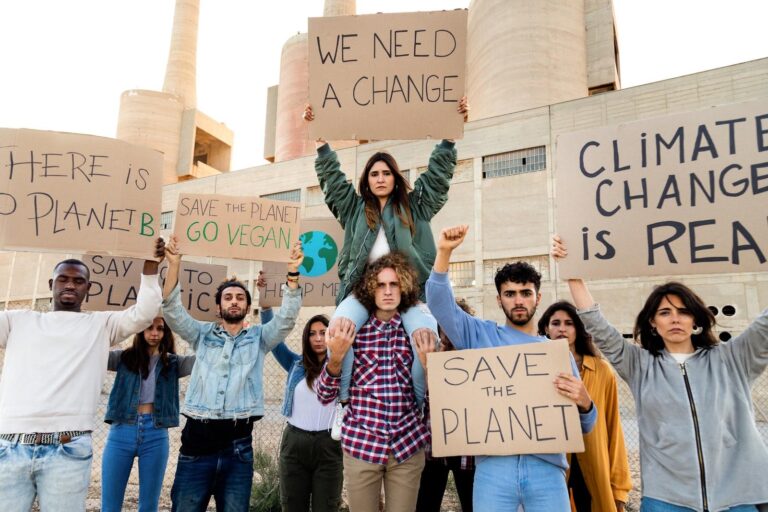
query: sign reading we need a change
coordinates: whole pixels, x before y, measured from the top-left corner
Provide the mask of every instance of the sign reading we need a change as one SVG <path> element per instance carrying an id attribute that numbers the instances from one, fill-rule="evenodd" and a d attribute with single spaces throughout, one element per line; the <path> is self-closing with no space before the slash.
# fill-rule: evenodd
<path id="1" fill-rule="evenodd" d="M 0 250 L 48 250 L 67 253 L 95 251 L 116 255 L 150 259 L 154 251 L 153 240 L 158 234 L 161 199 L 163 155 L 159 152 L 122 141 L 89 135 L 20 129 L 0 129 Z"/>
<path id="2" fill-rule="evenodd" d="M 210 194 L 180 194 L 174 222 L 174 232 L 179 240 L 181 253 L 189 255 L 254 260 L 288 262 L 291 248 L 298 239 L 300 232 L 299 220 L 300 206 L 296 203 L 284 201 L 274 201 L 256 197 L 240 197 Z"/>
<path id="3" fill-rule="evenodd" d="M 300 237 L 304 254 L 304 259 L 299 269 L 303 295 L 302 306 L 334 306 L 339 287 L 338 262 L 344 239 L 344 232 L 337 220 L 330 218 L 318 219 L 301 219 L 302 232 Z M 259 289 L 259 303 L 261 307 L 269 307 L 280 306 L 282 299 L 282 285 L 286 280 L 286 267 L 284 263 L 264 262 L 262 269 L 267 286 Z"/>
<path id="4" fill-rule="evenodd" d="M 558 393 L 553 382 L 559 373 L 572 373 L 567 340 L 554 341 L 486 349 L 474 349 L 432 353 L 427 356 L 428 380 L 432 434 L 432 449 L 435 456 L 474 455 L 504 455 L 542 453 L 583 452 L 584 446 L 577 405 Z"/>
<path id="5" fill-rule="evenodd" d="M 463 115 L 457 112 L 458 103 L 464 94 L 465 77 L 467 10 L 403 13 L 313 18 L 309 18 L 309 77 L 310 101 L 316 118 L 309 126 L 311 138 L 377 140 L 436 138 L 459 138 L 463 136 Z"/>
<path id="6" fill-rule="evenodd" d="M 715 107 L 704 110 L 560 135 L 557 140 L 556 186 L 556 228 L 569 247 L 569 256 L 559 264 L 562 277 L 613 278 L 635 275 L 670 275 L 706 273 L 755 272 L 768 271 L 768 100 Z"/>

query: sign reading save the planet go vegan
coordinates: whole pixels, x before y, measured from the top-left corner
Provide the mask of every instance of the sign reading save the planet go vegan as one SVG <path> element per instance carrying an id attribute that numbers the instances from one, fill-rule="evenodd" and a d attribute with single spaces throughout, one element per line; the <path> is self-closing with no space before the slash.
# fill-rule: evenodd
<path id="1" fill-rule="evenodd" d="M 303 291 L 303 306 L 334 306 L 339 285 L 338 270 L 338 258 L 343 245 L 344 233 L 339 223 L 334 219 L 301 219 L 302 233 L 300 237 L 304 253 L 304 260 L 299 270 L 301 275 L 300 284 Z M 262 269 L 267 286 L 259 289 L 259 303 L 261 307 L 279 306 L 281 302 L 281 286 L 286 280 L 286 267 L 284 263 L 264 262 Z"/>
<path id="2" fill-rule="evenodd" d="M 46 250 L 75 253 L 94 251 L 115 255 L 151 259 L 154 246 L 153 240 L 158 234 L 161 197 L 163 156 L 160 152 L 114 139 L 86 135 L 22 129 L 0 129 L 0 249 L 15 250 Z"/>
<path id="3" fill-rule="evenodd" d="M 252 260 L 289 261 L 290 249 L 299 237 L 299 205 L 292 202 L 276 201 L 255 197 L 241 197 L 207 194 L 180 194 L 174 224 L 174 232 L 179 240 L 182 254 Z"/>

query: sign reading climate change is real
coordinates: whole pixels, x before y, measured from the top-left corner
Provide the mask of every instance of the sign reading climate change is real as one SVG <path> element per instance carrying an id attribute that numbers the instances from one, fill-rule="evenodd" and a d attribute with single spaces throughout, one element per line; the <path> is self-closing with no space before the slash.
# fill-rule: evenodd
<path id="1" fill-rule="evenodd" d="M 290 249 L 298 239 L 300 206 L 293 202 L 268 200 L 256 197 L 241 197 L 206 194 L 180 194 L 174 222 L 174 232 L 179 239 L 182 254 L 252 260 L 290 261 Z"/>
<path id="2" fill-rule="evenodd" d="M 553 382 L 559 373 L 572 373 L 567 340 L 553 341 L 486 349 L 478 349 L 431 353 L 427 360 L 433 452 L 435 456 L 476 455 L 504 455 L 542 453 L 583 452 L 584 446 L 577 405 L 558 393 Z"/>
<path id="3" fill-rule="evenodd" d="M 464 94 L 465 86 L 467 9 L 449 11 L 309 18 L 309 51 L 310 101 L 316 117 L 309 127 L 311 138 L 342 139 L 380 139 L 460 138 L 463 134 L 463 115 L 457 112 L 458 103 Z"/>
<path id="4" fill-rule="evenodd" d="M 299 237 L 302 243 L 304 258 L 300 270 L 303 295 L 302 306 L 334 306 L 339 286 L 338 267 L 338 260 L 344 240 L 344 231 L 335 219 L 301 219 L 302 233 Z M 264 262 L 262 269 L 267 287 L 259 289 L 259 303 L 261 307 L 272 307 L 281 305 L 282 295 L 282 285 L 286 280 L 286 267 L 284 263 Z"/>
<path id="5" fill-rule="evenodd" d="M 117 140 L 87 135 L 20 129 L 0 129 L 0 248 L 8 250 L 46 250 L 77 253 L 91 251 L 141 258 L 151 258 L 153 253 L 153 240 L 158 234 L 161 197 L 163 156 L 159 152 Z"/>
<path id="6" fill-rule="evenodd" d="M 557 140 L 556 184 L 557 188 L 556 213 L 557 230 L 568 245 L 569 255 L 560 265 L 561 277 L 612 278 L 634 275 L 757 272 L 768 270 L 768 100 L 714 107 L 704 110 L 560 135 Z"/>

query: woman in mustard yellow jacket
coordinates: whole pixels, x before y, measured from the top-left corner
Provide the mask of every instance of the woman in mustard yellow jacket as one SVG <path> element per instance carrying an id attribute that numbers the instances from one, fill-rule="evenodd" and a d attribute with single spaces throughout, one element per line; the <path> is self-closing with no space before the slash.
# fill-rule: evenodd
<path id="1" fill-rule="evenodd" d="M 553 339 L 567 338 L 571 352 L 579 368 L 582 380 L 598 411 L 598 419 L 591 433 L 584 435 L 585 451 L 569 458 L 571 466 L 568 477 L 568 487 L 572 494 L 572 505 L 575 512 L 596 512 L 615 511 L 622 512 L 632 485 L 623 433 L 619 415 L 617 383 L 614 373 L 609 364 L 599 357 L 574 306 L 565 300 L 551 305 L 544 313 L 538 323 L 539 333 Z"/>

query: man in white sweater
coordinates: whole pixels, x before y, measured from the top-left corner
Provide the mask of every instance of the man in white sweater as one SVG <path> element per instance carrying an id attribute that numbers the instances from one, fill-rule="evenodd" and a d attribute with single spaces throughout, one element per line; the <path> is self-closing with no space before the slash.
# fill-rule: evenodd
<path id="1" fill-rule="evenodd" d="M 123 311 L 82 312 L 81 307 L 90 287 L 88 266 L 78 260 L 66 260 L 57 264 L 49 284 L 53 297 L 53 311 L 44 313 L 27 310 L 0 311 L 0 346 L 7 350 L 0 380 L 0 511 L 30 511 L 36 494 L 43 512 L 84 510 L 89 483 L 92 454 L 91 436 L 101 388 L 106 372 L 109 346 L 117 343 L 149 326 L 158 313 L 162 298 L 157 276 L 158 263 L 164 258 L 165 244 L 161 238 L 155 242 L 155 260 L 146 260 L 136 304 Z"/>

